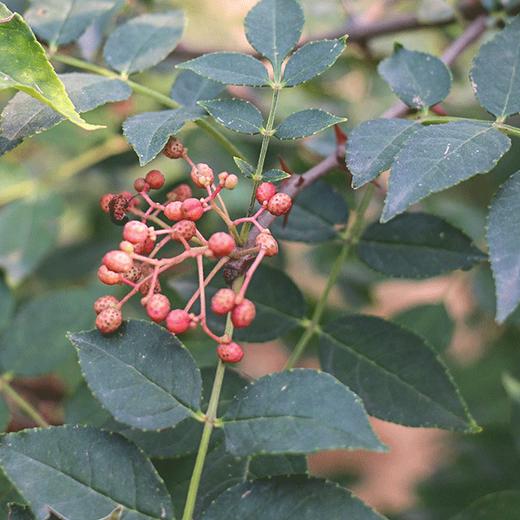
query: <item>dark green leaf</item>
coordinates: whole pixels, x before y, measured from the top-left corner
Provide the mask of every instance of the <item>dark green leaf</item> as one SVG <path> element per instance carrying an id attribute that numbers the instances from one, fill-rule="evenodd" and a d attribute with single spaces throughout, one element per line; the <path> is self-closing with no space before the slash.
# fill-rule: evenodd
<path id="1" fill-rule="evenodd" d="M 221 93 L 225 88 L 223 84 L 203 77 L 196 74 L 189 70 L 185 70 L 180 72 L 173 85 L 170 93 L 170 97 L 185 107 L 196 107 L 198 101 L 212 99 Z"/>
<path id="2" fill-rule="evenodd" d="M 64 117 L 46 105 L 24 93 L 20 92 L 11 99 L 2 112 L 0 128 L 3 137 L 13 142 L 13 147 L 26 138 L 51 128 L 64 120 Z M 86 112 L 106 103 L 120 101 L 128 99 L 132 92 L 129 86 L 121 80 L 103 77 L 96 74 L 78 73 L 67 73 L 60 76 L 71 99 L 79 113 Z"/>
<path id="3" fill-rule="evenodd" d="M 18 283 L 31 274 L 56 243 L 60 217 L 63 210 L 62 200 L 56 196 L 51 197 L 19 201 L 13 203 L 0 210 L 0 235 L 2 239 L 0 243 L 0 266 L 5 269 L 7 278 L 14 283 Z"/>
<path id="4" fill-rule="evenodd" d="M 299 455 L 260 455 L 250 459 L 248 471 L 248 478 L 252 480 L 268 477 L 294 475 L 302 475 L 307 473 L 307 462 L 305 456 Z"/>
<path id="5" fill-rule="evenodd" d="M 38 518 L 45 518 L 49 506 L 61 516 L 77 520 L 92 520 L 109 515 L 119 505 L 124 506 L 128 519 L 143 520 L 158 519 L 172 519 L 173 513 L 170 498 L 161 480 L 150 462 L 137 448 L 120 436 L 87 427 L 63 427 L 29 430 L 4 436 L 0 441 L 0 463 L 9 478 L 27 499 Z"/>
<path id="6" fill-rule="evenodd" d="M 223 425 L 227 450 L 234 455 L 241 456 L 258 454 L 307 453 L 330 449 L 365 449 L 375 451 L 383 451 L 384 447 L 378 440 L 371 428 L 365 411 L 359 398 L 330 375 L 310 369 L 297 369 L 263 377 L 250 384 L 235 397 L 223 419 Z"/>
<path id="7" fill-rule="evenodd" d="M 520 509 L 520 491 L 501 491 L 503 492 L 493 493 L 483 497 L 472 504 L 464 511 L 452 518 L 452 520 L 517 520 Z"/>
<path id="8" fill-rule="evenodd" d="M 447 312 L 444 304 L 430 304 L 422 305 L 408 309 L 393 317 L 393 321 L 413 332 L 425 339 L 429 344 L 433 346 L 438 353 L 442 353 L 450 345 L 453 335 L 455 326 L 453 320 Z"/>
<path id="9" fill-rule="evenodd" d="M 202 515 L 201 520 L 221 520 L 232 516 L 237 519 L 260 520 L 272 519 L 281 520 L 315 520 L 319 519 L 336 520 L 383 520 L 383 517 L 371 509 L 345 489 L 336 484 L 316 479 L 311 479 L 304 476 L 297 476 L 289 478 L 276 478 L 242 483 L 231 488 L 218 497 Z"/>
<path id="10" fill-rule="evenodd" d="M 316 109 L 309 109 L 290 114 L 276 129 L 275 137 L 282 140 L 290 140 L 297 139 L 313 135 L 322 131 L 332 126 L 346 121 L 346 118 L 340 118 L 322 110 Z"/>
<path id="11" fill-rule="evenodd" d="M 404 103 L 413 108 L 419 109 L 432 106 L 446 98 L 450 91 L 452 78 L 449 69 L 441 60 L 429 54 L 415 51 L 410 51 L 398 45 L 393 55 L 380 63 L 378 69 L 380 74 L 390 86 L 392 90 Z"/>
<path id="12" fill-rule="evenodd" d="M 247 178 L 251 178 L 254 175 L 255 171 L 255 167 L 239 157 L 234 157 L 233 159 L 243 175 Z"/>
<path id="13" fill-rule="evenodd" d="M 87 382 L 95 396 L 116 420 L 143 430 L 159 430 L 174 426 L 190 416 L 194 417 L 200 406 L 202 381 L 200 374 L 192 357 L 177 339 L 165 329 L 149 322 L 132 320 L 125 323 L 121 330 L 110 336 L 103 336 L 96 330 L 71 334 L 70 339 L 78 351 L 80 363 Z"/>
<path id="14" fill-rule="evenodd" d="M 86 123 L 78 114 L 63 85 L 46 56 L 44 49 L 37 40 L 29 27 L 18 13 L 13 14 L 0 2 L 0 90 L 14 88 L 24 92 L 46 104 L 75 124 L 87 130 L 94 130 L 102 127 Z"/>
<path id="15" fill-rule="evenodd" d="M 468 269 L 486 259 L 485 255 L 473 245 L 471 239 L 461 231 L 436 216 L 420 213 L 406 213 L 385 224 L 374 223 L 365 230 L 358 245 L 358 252 L 360 259 L 376 271 L 392 276 L 406 278 L 427 278 L 458 269 Z"/>
<path id="16" fill-rule="evenodd" d="M 238 99 L 219 99 L 215 100 L 201 101 L 198 104 L 204 108 L 216 121 L 225 127 L 237 132 L 249 134 L 259 134 L 263 125 L 263 117 L 260 111 L 250 102 Z"/>
<path id="17" fill-rule="evenodd" d="M 0 432 L 5 432 L 9 423 L 11 418 L 10 415 L 10 410 L 7 403 L 6 402 L 3 397 L 0 397 Z"/>
<path id="18" fill-rule="evenodd" d="M 348 208 L 343 197 L 327 183 L 319 181 L 303 191 L 294 199 L 294 203 L 286 222 L 278 218 L 272 225 L 273 234 L 278 238 L 286 240 L 313 243 L 328 241 L 338 237 L 337 225 L 346 225 L 348 218 Z"/>
<path id="19" fill-rule="evenodd" d="M 482 46 L 474 62 L 471 72 L 472 85 L 479 103 L 490 112 L 496 116 L 504 118 L 510 115 L 520 112 L 520 17 L 517 16 L 499 33 L 493 39 Z"/>
<path id="20" fill-rule="evenodd" d="M 502 322 L 513 312 L 520 302 L 520 242 L 517 238 L 520 227 L 520 172 L 516 172 L 499 189 L 492 202 L 489 214 L 487 235 L 490 259 L 496 286 L 497 304 L 497 311 L 496 315 L 497 321 Z"/>
<path id="21" fill-rule="evenodd" d="M 336 376 L 360 396 L 369 413 L 379 418 L 403 425 L 418 427 L 436 427 L 454 431 L 475 432 L 480 430 L 469 414 L 446 368 L 435 352 L 418 336 L 390 322 L 372 316 L 348 315 L 328 324 L 320 335 L 320 357 L 323 369 Z"/>
<path id="22" fill-rule="evenodd" d="M 352 187 L 358 188 L 373 180 L 381 173 L 390 168 L 396 156 L 411 135 L 421 128 L 420 124 L 414 121 L 398 119 L 377 119 L 364 122 L 353 130 L 349 135 L 346 148 L 346 164 L 352 175 Z"/>
<path id="23" fill-rule="evenodd" d="M 304 45 L 291 56 L 284 71 L 283 82 L 286 87 L 291 87 L 303 83 L 320 75 L 333 65 L 343 52 L 346 46 L 346 42 L 345 38 L 330 40 L 322 40 L 310 42 Z"/>
<path id="24" fill-rule="evenodd" d="M 260 0 L 249 12 L 245 20 L 245 30 L 247 39 L 253 48 L 271 62 L 275 71 L 279 71 L 283 61 L 299 41 L 304 23 L 304 15 L 300 3 L 296 0 Z"/>
<path id="25" fill-rule="evenodd" d="M 520 449 L 520 381 L 512 376 L 508 372 L 502 375 L 502 382 L 510 401 L 511 431 L 513 437 L 516 443 L 517 449 Z"/>
<path id="26" fill-rule="evenodd" d="M 26 20 L 38 36 L 53 46 L 63 45 L 77 40 L 97 18 L 111 10 L 115 5 L 117 0 L 32 0 L 30 8 L 23 14 Z"/>
<path id="27" fill-rule="evenodd" d="M 14 306 L 15 302 L 11 292 L 4 280 L 0 276 L 0 334 L 9 322 L 10 322 L 12 314 L 14 310 Z"/>
<path id="28" fill-rule="evenodd" d="M 200 108 L 192 107 L 170 110 L 165 110 L 157 112 L 145 112 L 128 118 L 123 125 L 123 131 L 125 136 L 137 154 L 141 166 L 145 165 L 155 158 L 164 148 L 170 136 L 177 134 L 182 128 L 186 122 L 200 119 L 204 114 Z"/>
<path id="29" fill-rule="evenodd" d="M 28 506 L 25 506 L 18 504 L 13 503 L 8 505 L 8 520 L 36 520 L 36 518 L 33 514 Z"/>
<path id="30" fill-rule="evenodd" d="M 266 86 L 269 82 L 267 71 L 262 63 L 258 60 L 248 55 L 232 52 L 217 52 L 206 54 L 186 62 L 177 65 L 178 68 L 190 70 L 206 78 L 226 84 L 254 86 Z"/>
<path id="31" fill-rule="evenodd" d="M 447 189 L 477 174 L 489 172 L 510 148 L 511 140 L 488 123 L 474 121 L 470 122 L 463 121 L 425 127 L 419 130 L 410 137 L 394 162 L 391 173 L 388 193 L 382 217 L 383 222 L 387 221 L 430 194 Z"/>
<path id="32" fill-rule="evenodd" d="M 184 25 L 184 14 L 179 10 L 165 12 L 145 14 L 132 19 L 119 27 L 111 33 L 103 49 L 103 56 L 108 65 L 122 74 L 130 74 L 143 71 L 156 65 L 165 59 L 176 47 L 182 36 Z"/>
<path id="33" fill-rule="evenodd" d="M 279 182 L 290 177 L 292 175 L 280 169 L 276 169 L 271 169 L 262 173 L 262 180 L 274 183 Z"/>

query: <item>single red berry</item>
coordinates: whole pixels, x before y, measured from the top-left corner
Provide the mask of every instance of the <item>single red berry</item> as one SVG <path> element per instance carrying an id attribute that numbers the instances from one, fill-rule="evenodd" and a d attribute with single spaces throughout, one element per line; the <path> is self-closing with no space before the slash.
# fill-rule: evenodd
<path id="1" fill-rule="evenodd" d="M 111 295 L 100 296 L 95 302 L 94 305 L 94 310 L 96 314 L 98 314 L 108 308 L 117 308 L 119 301 L 115 296 Z"/>
<path id="2" fill-rule="evenodd" d="M 244 353 L 242 347 L 235 342 L 220 344 L 217 348 L 217 353 L 219 358 L 225 363 L 237 363 L 243 359 Z"/>
<path id="3" fill-rule="evenodd" d="M 273 183 L 267 182 L 262 182 L 258 187 L 256 191 L 256 200 L 262 205 L 270 200 L 276 193 L 276 187 Z"/>
<path id="4" fill-rule="evenodd" d="M 145 181 L 147 182 L 151 189 L 158 189 L 162 188 L 165 182 L 164 175 L 158 170 L 151 170 L 146 174 Z"/>
<path id="5" fill-rule="evenodd" d="M 184 217 L 182 209 L 182 202 L 178 201 L 173 201 L 175 202 L 170 202 L 166 205 L 164 210 L 164 214 L 169 220 L 176 221 L 182 220 Z"/>
<path id="6" fill-rule="evenodd" d="M 223 187 L 224 187 L 226 179 L 227 179 L 230 174 L 226 171 L 224 171 L 218 174 L 219 184 L 220 185 Z"/>
<path id="7" fill-rule="evenodd" d="M 168 200 L 173 201 L 178 201 L 182 202 L 187 199 L 192 197 L 192 191 L 191 187 L 187 184 L 180 184 L 168 193 L 167 196 Z"/>
<path id="8" fill-rule="evenodd" d="M 131 193 L 128 198 L 127 193 L 121 193 L 113 196 L 109 203 L 109 214 L 112 220 L 115 224 L 122 225 L 127 221 L 126 213 L 128 210 L 131 198 Z"/>
<path id="9" fill-rule="evenodd" d="M 120 310 L 114 307 L 110 307 L 105 309 L 98 314 L 96 318 L 96 326 L 99 331 L 103 334 L 109 334 L 113 333 L 119 329 L 122 323 L 122 314 Z"/>
<path id="10" fill-rule="evenodd" d="M 211 300 L 211 308 L 214 313 L 218 315 L 224 315 L 231 311 L 234 308 L 236 295 L 232 289 L 228 288 L 222 288 L 217 291 L 214 295 Z"/>
<path id="11" fill-rule="evenodd" d="M 119 247 L 120 250 L 129 254 L 134 253 L 135 251 L 134 244 L 126 240 L 124 240 L 120 242 Z"/>
<path id="12" fill-rule="evenodd" d="M 115 195 L 111 193 L 107 193 L 102 196 L 99 201 L 100 206 L 103 212 L 108 214 L 110 210 L 110 203 L 115 196 Z"/>
<path id="13" fill-rule="evenodd" d="M 276 193 L 269 201 L 267 207 L 268 211 L 272 214 L 276 216 L 280 216 L 288 213 L 292 206 L 292 200 L 290 196 L 284 193 Z"/>
<path id="14" fill-rule="evenodd" d="M 164 149 L 163 150 L 163 154 L 167 157 L 171 159 L 175 159 L 182 158 L 185 152 L 185 148 L 182 143 L 175 138 L 174 137 L 170 137 Z"/>
<path id="15" fill-rule="evenodd" d="M 182 204 L 182 212 L 185 218 L 192 221 L 197 221 L 202 217 L 204 213 L 204 209 L 199 199 L 193 198 L 187 198 Z"/>
<path id="16" fill-rule="evenodd" d="M 142 278 L 142 272 L 141 267 L 137 265 L 136 266 L 135 262 L 131 269 L 123 273 L 123 278 L 134 283 L 138 281 Z"/>
<path id="17" fill-rule="evenodd" d="M 204 163 L 198 163 L 191 171 L 191 176 L 192 180 L 197 187 L 202 188 L 209 186 L 213 183 L 214 179 L 214 174 L 212 168 L 208 165 Z"/>
<path id="18" fill-rule="evenodd" d="M 195 236 L 196 232 L 196 227 L 195 223 L 189 220 L 181 220 L 172 227 L 172 231 L 171 236 L 173 240 L 180 241 L 181 238 L 183 238 L 187 241 L 191 240 Z"/>
<path id="19" fill-rule="evenodd" d="M 150 186 L 144 178 L 140 177 L 141 178 L 137 178 L 134 182 L 134 189 L 138 192 L 145 192 L 149 190 Z"/>
<path id="20" fill-rule="evenodd" d="M 229 174 L 225 181 L 224 186 L 225 189 L 233 190 L 237 185 L 238 183 L 238 177 L 234 174 Z"/>
<path id="21" fill-rule="evenodd" d="M 108 269 L 117 273 L 123 273 L 129 270 L 133 265 L 133 261 L 129 254 L 119 250 L 112 250 L 105 254 L 103 258 L 102 262 Z"/>
<path id="22" fill-rule="evenodd" d="M 148 226 L 142 222 L 135 220 L 133 220 L 126 223 L 123 230 L 123 235 L 124 239 L 134 244 L 140 243 L 145 241 L 149 233 Z"/>
<path id="23" fill-rule="evenodd" d="M 103 283 L 107 285 L 116 285 L 121 283 L 122 277 L 121 273 L 119 273 L 109 270 L 105 265 L 101 265 L 97 271 L 98 279 Z"/>
<path id="24" fill-rule="evenodd" d="M 166 319 L 166 326 L 169 331 L 176 335 L 181 334 L 185 332 L 190 328 L 191 322 L 191 318 L 189 314 L 184 310 L 178 309 L 170 311 Z"/>
<path id="25" fill-rule="evenodd" d="M 232 236 L 227 233 L 223 232 L 218 232 L 213 234 L 210 238 L 208 242 L 209 248 L 215 257 L 222 257 L 227 256 L 234 250 L 236 245 L 234 240 Z"/>
<path id="26" fill-rule="evenodd" d="M 170 311 L 170 303 L 169 298 L 162 294 L 153 294 L 149 299 L 146 305 L 147 314 L 152 320 L 158 323 L 163 321 L 167 316 Z"/>
<path id="27" fill-rule="evenodd" d="M 278 254 L 278 244 L 269 231 L 262 232 L 256 237 L 255 242 L 256 246 L 257 246 L 264 250 L 266 256 L 274 256 Z"/>
<path id="28" fill-rule="evenodd" d="M 256 315 L 256 308 L 253 302 L 245 298 L 241 303 L 235 306 L 231 314 L 231 318 L 234 326 L 237 328 L 243 328 L 247 327 L 251 324 L 254 319 Z"/>

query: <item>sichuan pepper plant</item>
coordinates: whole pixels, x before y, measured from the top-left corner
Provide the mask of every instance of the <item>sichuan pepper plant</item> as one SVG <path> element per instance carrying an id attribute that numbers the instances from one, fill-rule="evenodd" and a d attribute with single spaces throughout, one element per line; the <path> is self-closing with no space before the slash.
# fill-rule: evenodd
<path id="1" fill-rule="evenodd" d="M 174 57 L 184 26 L 182 11 L 143 13 L 117 25 L 102 46 L 103 65 L 76 57 L 70 44 L 79 41 L 84 52 L 85 30 L 97 41 L 123 6 L 118 1 L 34 1 L 22 17 L 0 4 L 0 88 L 19 90 L 4 107 L 0 128 L 0 151 L 14 153 L 21 142 L 66 120 L 95 135 L 103 125 L 88 123 L 78 115 L 110 102 L 126 102 L 134 92 L 163 105 L 165 109 L 129 115 L 124 104 L 123 138 L 117 134 L 42 180 L 42 186 L 26 180 L 35 200 L 19 201 L 19 185 L 8 186 L 0 198 L 7 205 L 0 214 L 0 231 L 11 232 L 0 257 L 9 284 L 2 284 L 1 326 L 5 328 L 0 347 L 2 414 L 6 426 L 13 409 L 26 414 L 37 428 L 4 435 L 0 441 L 0 465 L 5 475 L 10 519 L 309 519 L 373 520 L 384 517 L 339 484 L 308 475 L 306 455 L 327 450 L 388 450 L 372 428 L 368 415 L 403 426 L 437 428 L 478 438 L 482 428 L 472 416 L 443 358 L 445 320 L 426 306 L 395 321 L 331 306 L 332 289 L 348 283 L 343 267 L 354 260 L 382 277 L 425 279 L 490 262 L 496 287 L 496 321 L 509 324 L 520 301 L 520 171 L 509 176 L 490 202 L 486 243 L 475 244 L 468 234 L 427 209 L 424 198 L 494 169 L 520 131 L 509 119 L 520 112 L 520 19 L 498 5 L 460 14 L 471 19 L 441 58 L 395 45 L 393 54 L 379 61 L 378 72 L 400 101 L 381 116 L 346 131 L 346 119 L 319 108 L 303 108 L 284 118 L 278 115 L 300 86 L 327 72 L 346 50 L 348 30 L 334 38 L 301 41 L 305 13 L 298 0 L 261 0 L 246 14 L 244 28 L 252 53 L 211 52 L 182 62 Z M 6 325 L 13 308 L 10 287 L 37 288 L 26 281 L 48 255 L 64 205 L 57 186 L 80 171 L 127 151 L 127 141 L 136 152 L 143 174 L 100 195 L 98 224 L 111 230 L 101 245 L 88 247 L 98 282 L 26 303 Z M 79 324 L 67 334 L 80 366 L 62 419 L 54 427 L 17 389 L 16 378 L 58 371 L 68 375 L 78 368 L 70 346 L 34 352 L 40 336 L 64 345 L 61 328 Z M 449 65 L 488 29 L 495 31 L 475 57 L 467 85 L 488 115 L 478 120 L 447 112 L 442 105 L 453 83 Z M 286 241 L 328 245 L 314 259 L 328 273 L 324 289 L 311 305 L 284 269 Z M 246 344 L 282 340 L 290 350 L 284 369 L 253 380 L 239 368 L 248 355 Z M 505 488 L 483 497 L 453 519 L 463 520 L 487 510 L 491 519 L 518 508 L 520 493 Z M 171 59 L 172 52 L 178 70 L 169 96 L 135 79 L 135 75 Z M 284 144 L 334 128 L 311 142 L 310 156 L 322 155 L 306 172 L 288 164 Z M 520 386 L 511 367 L 503 382 L 515 407 L 520 401 Z M 183 127 L 196 123 L 195 136 L 208 136 L 211 146 L 187 146 Z M 312 351 L 318 356 L 321 369 L 296 368 Z M 216 149 L 230 155 L 227 169 L 213 163 Z M 354 23 L 351 39 L 366 46 L 368 37 Z M 269 109 L 262 111 L 255 104 L 268 91 Z M 241 141 L 232 132 L 254 136 Z M 279 160 L 271 145 L 285 152 Z M 161 160 L 161 169 L 147 165 Z"/>

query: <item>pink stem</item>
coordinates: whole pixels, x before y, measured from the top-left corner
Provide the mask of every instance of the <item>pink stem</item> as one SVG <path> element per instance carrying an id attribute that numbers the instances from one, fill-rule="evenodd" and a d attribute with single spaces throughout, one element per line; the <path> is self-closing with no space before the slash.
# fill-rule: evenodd
<path id="1" fill-rule="evenodd" d="M 230 257 L 223 257 L 214 267 L 210 273 L 206 277 L 204 283 L 204 287 L 206 287 L 220 270 L 228 261 Z M 198 298 L 200 293 L 200 289 L 199 287 L 190 299 L 186 305 L 184 309 L 185 311 L 189 311 L 194 304 Z"/>
<path id="2" fill-rule="evenodd" d="M 263 259 L 265 255 L 265 250 L 261 249 L 258 254 L 255 260 L 248 270 L 245 276 L 243 284 L 236 298 L 236 303 L 238 304 L 242 302 L 246 293 L 248 287 L 254 273 L 259 266 Z"/>

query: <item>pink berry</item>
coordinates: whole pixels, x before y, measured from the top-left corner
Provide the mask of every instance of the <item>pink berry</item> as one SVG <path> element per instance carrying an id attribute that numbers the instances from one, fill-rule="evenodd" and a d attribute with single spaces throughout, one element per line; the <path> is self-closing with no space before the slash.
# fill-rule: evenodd
<path id="1" fill-rule="evenodd" d="M 238 177 L 234 174 L 229 174 L 225 181 L 224 186 L 225 189 L 233 190 L 237 185 L 238 183 Z"/>
<path id="2" fill-rule="evenodd" d="M 119 273 L 109 270 L 105 265 L 101 265 L 98 270 L 97 274 L 100 281 L 107 285 L 115 285 L 121 283 L 122 275 Z"/>
<path id="3" fill-rule="evenodd" d="M 280 216 L 288 213 L 292 206 L 292 200 L 290 196 L 284 193 L 277 193 L 269 200 L 267 208 L 270 213 L 276 216 Z"/>
<path id="4" fill-rule="evenodd" d="M 236 295 L 232 289 L 228 288 L 222 288 L 217 291 L 211 300 L 211 308 L 214 313 L 218 315 L 224 315 L 231 311 L 234 308 Z"/>
<path id="5" fill-rule="evenodd" d="M 197 221 L 202 217 L 204 213 L 204 209 L 199 199 L 193 198 L 187 198 L 182 204 L 182 212 L 185 218 L 192 221 Z"/>
<path id="6" fill-rule="evenodd" d="M 179 309 L 170 311 L 166 319 L 166 325 L 169 331 L 176 335 L 181 334 L 185 332 L 189 329 L 191 324 L 191 320 L 190 315 L 186 311 Z"/>
<path id="7" fill-rule="evenodd" d="M 255 242 L 256 246 L 257 246 L 264 250 L 266 256 L 274 256 L 278 254 L 278 244 L 270 232 L 266 232 L 262 232 L 256 237 Z"/>
<path id="8" fill-rule="evenodd" d="M 100 199 L 99 203 L 101 208 L 103 212 L 108 214 L 110 210 L 110 203 L 115 196 L 115 195 L 111 193 L 108 193 L 103 195 Z"/>
<path id="9" fill-rule="evenodd" d="M 163 154 L 167 157 L 171 159 L 177 159 L 183 157 L 184 153 L 185 153 L 185 149 L 182 143 L 175 138 L 174 137 L 170 137 L 164 149 L 163 150 Z"/>
<path id="10" fill-rule="evenodd" d="M 165 207 L 164 214 L 169 220 L 176 221 L 182 220 L 184 217 L 182 209 L 182 202 L 178 201 L 174 201 L 168 203 Z"/>
<path id="11" fill-rule="evenodd" d="M 240 304 L 236 305 L 232 312 L 231 317 L 233 323 L 236 328 L 243 328 L 247 327 L 251 324 L 254 319 L 256 315 L 256 308 L 253 302 L 245 298 Z"/>
<path id="12" fill-rule="evenodd" d="M 124 240 L 120 242 L 119 247 L 120 250 L 129 254 L 135 252 L 134 244 L 126 240 Z"/>
<path id="13" fill-rule="evenodd" d="M 134 188 L 138 193 L 147 191 L 150 189 L 150 185 L 148 184 L 144 178 L 140 177 L 141 178 L 137 178 L 134 182 Z"/>
<path id="14" fill-rule="evenodd" d="M 119 250 L 114 250 L 105 254 L 103 258 L 102 262 L 108 269 L 117 273 L 122 273 L 127 271 L 131 268 L 133 264 L 133 260 L 129 254 Z"/>
<path id="15" fill-rule="evenodd" d="M 196 233 L 196 227 L 195 223 L 189 220 L 182 220 L 176 223 L 172 228 L 171 236 L 173 240 L 180 241 L 182 238 L 187 241 L 191 240 L 195 235 Z"/>
<path id="16" fill-rule="evenodd" d="M 187 199 L 192 197 L 192 191 L 191 187 L 187 184 L 180 184 L 168 193 L 167 196 L 168 200 L 173 201 L 178 201 L 182 202 Z"/>
<path id="17" fill-rule="evenodd" d="M 148 255 L 154 249 L 155 245 L 155 240 L 149 237 L 142 243 L 135 244 L 134 248 L 134 252 L 141 255 Z"/>
<path id="18" fill-rule="evenodd" d="M 147 225 L 142 222 L 135 220 L 126 223 L 123 230 L 123 235 L 124 239 L 134 244 L 144 242 L 148 236 L 149 231 Z"/>
<path id="19" fill-rule="evenodd" d="M 258 187 L 256 191 L 256 198 L 258 202 L 262 205 L 270 200 L 276 193 L 276 187 L 273 183 L 267 182 L 262 182 Z"/>
<path id="20" fill-rule="evenodd" d="M 100 296 L 95 302 L 94 305 L 94 310 L 97 315 L 106 309 L 111 308 L 116 308 L 119 302 L 115 296 L 111 295 Z"/>
<path id="21" fill-rule="evenodd" d="M 220 344 L 217 348 L 217 353 L 219 358 L 225 363 L 238 363 L 243 358 L 244 354 L 242 347 L 235 342 Z"/>
<path id="22" fill-rule="evenodd" d="M 213 183 L 214 179 L 214 175 L 213 171 L 209 165 L 202 163 L 198 163 L 191 171 L 191 176 L 192 180 L 197 187 L 202 188 L 209 186 Z"/>
<path id="23" fill-rule="evenodd" d="M 147 314 L 152 320 L 158 323 L 163 321 L 167 317 L 170 310 L 170 303 L 169 298 L 162 294 L 153 294 L 149 299 L 146 305 Z"/>
<path id="24" fill-rule="evenodd" d="M 218 232 L 213 234 L 210 238 L 208 242 L 209 248 L 215 257 L 222 257 L 227 256 L 234 250 L 236 245 L 234 240 L 232 236 L 227 233 L 223 232 Z"/>
<path id="25" fill-rule="evenodd" d="M 151 170 L 146 174 L 145 181 L 147 182 L 151 189 L 158 189 L 162 188 L 165 182 L 164 175 L 158 170 Z"/>
<path id="26" fill-rule="evenodd" d="M 96 318 L 96 326 L 99 331 L 103 334 L 110 334 L 118 330 L 122 323 L 122 314 L 120 310 L 114 307 L 110 307 L 105 309 L 98 314 Z"/>

